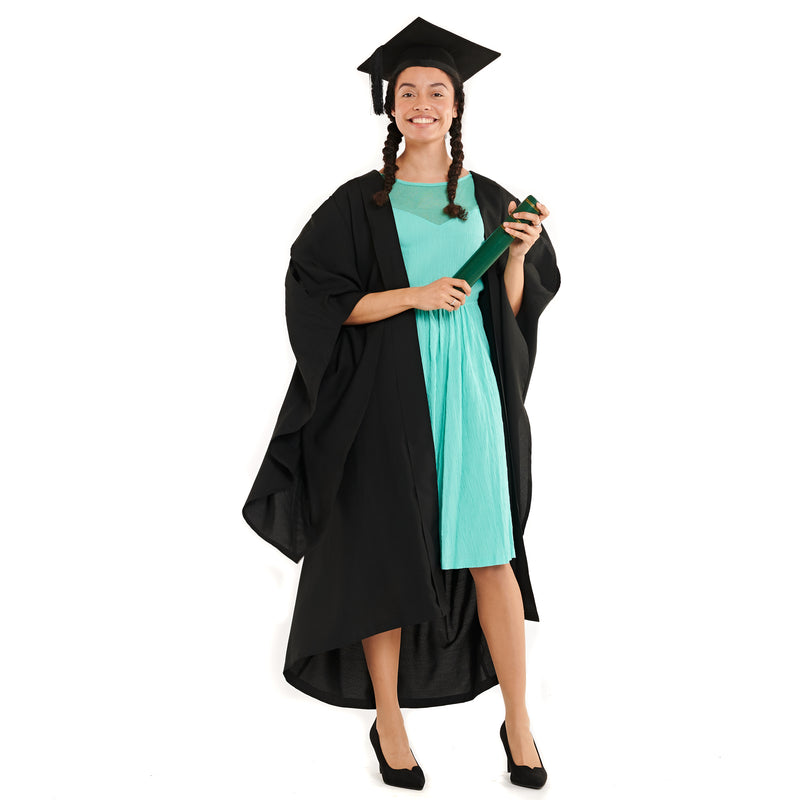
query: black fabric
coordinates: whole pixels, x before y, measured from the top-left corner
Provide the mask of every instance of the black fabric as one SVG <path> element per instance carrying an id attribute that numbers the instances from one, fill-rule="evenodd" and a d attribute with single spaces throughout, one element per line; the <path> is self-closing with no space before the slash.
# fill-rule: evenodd
<path id="1" fill-rule="evenodd" d="M 376 114 L 382 114 L 382 80 L 389 80 L 396 71 L 409 66 L 433 66 L 446 70 L 455 70 L 462 81 L 466 81 L 498 57 L 500 53 L 475 43 L 418 17 L 384 44 L 379 46 L 357 69 L 371 76 L 374 110 Z"/>
<path id="2" fill-rule="evenodd" d="M 498 57 L 500 53 L 464 38 L 448 30 L 417 17 L 389 40 L 378 47 L 357 69 L 370 75 L 375 66 L 376 56 L 380 57 L 380 76 L 388 81 L 401 63 L 408 61 L 416 63 L 416 59 L 428 59 L 444 63 L 450 68 L 456 68 L 463 82 L 467 80 Z"/>
<path id="3" fill-rule="evenodd" d="M 342 184 L 314 213 L 293 245 L 285 282 L 287 327 L 297 363 L 264 459 L 242 511 L 245 520 L 259 535 L 295 562 L 303 561 L 282 674 L 298 690 L 333 705 L 375 709 L 375 700 L 360 639 L 378 632 L 402 626 L 398 688 L 401 707 L 422 707 L 467 701 L 499 682 L 478 620 L 474 582 L 468 569 L 442 570 L 439 563 L 438 494 L 434 448 L 414 309 L 365 325 L 342 325 L 365 293 L 409 286 L 390 203 L 379 209 L 370 198 L 384 183 L 376 170 Z M 535 358 L 538 317 L 560 287 L 560 275 L 548 233 L 544 231 L 525 257 L 523 302 L 515 318 L 502 279 L 507 252 L 485 274 L 479 301 L 502 404 L 516 557 L 510 562 L 522 594 L 525 619 L 539 619 L 530 581 L 523 532 L 531 504 L 531 431 L 524 404 Z M 506 214 L 511 195 L 498 184 L 473 172 L 475 192 L 488 237 Z"/>

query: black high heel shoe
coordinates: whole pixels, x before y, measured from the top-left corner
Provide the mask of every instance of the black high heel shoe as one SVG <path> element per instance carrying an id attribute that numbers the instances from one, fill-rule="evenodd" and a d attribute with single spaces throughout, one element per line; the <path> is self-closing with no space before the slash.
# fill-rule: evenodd
<path id="1" fill-rule="evenodd" d="M 370 730 L 369 736 L 379 762 L 380 770 L 384 783 L 397 787 L 419 790 L 423 788 L 425 781 L 424 773 L 418 764 L 411 768 L 396 769 L 389 766 L 382 752 L 377 727 L 377 717 Z"/>
<path id="2" fill-rule="evenodd" d="M 510 778 L 511 782 L 517 785 L 538 789 L 545 785 L 547 774 L 543 766 L 539 767 L 530 767 L 526 765 L 517 765 L 512 758 L 504 720 L 500 729 L 500 737 L 507 755 L 507 768 L 510 773 Z M 538 748 L 534 739 L 534 746 L 539 756 Z"/>

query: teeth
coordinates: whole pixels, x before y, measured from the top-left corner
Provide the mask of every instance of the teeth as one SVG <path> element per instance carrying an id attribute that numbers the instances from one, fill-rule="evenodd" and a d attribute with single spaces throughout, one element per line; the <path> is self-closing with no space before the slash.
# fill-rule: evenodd
<path id="1" fill-rule="evenodd" d="M 418 117 L 416 118 L 412 118 L 411 122 L 418 123 L 432 123 L 435 121 L 434 118 Z"/>

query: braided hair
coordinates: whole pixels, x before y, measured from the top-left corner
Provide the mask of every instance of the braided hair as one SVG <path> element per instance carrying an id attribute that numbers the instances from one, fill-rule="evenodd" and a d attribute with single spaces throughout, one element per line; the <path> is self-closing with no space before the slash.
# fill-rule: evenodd
<path id="1" fill-rule="evenodd" d="M 448 173 L 447 192 L 448 204 L 442 209 L 448 216 L 466 220 L 468 211 L 455 202 L 456 191 L 463 164 L 464 155 L 461 134 L 462 119 L 465 101 L 462 81 L 456 73 L 447 69 L 443 69 L 452 81 L 458 114 L 453 118 L 449 132 L 452 161 Z M 373 200 L 380 208 L 388 202 L 389 194 L 395 182 L 397 169 L 396 156 L 403 136 L 391 114 L 394 109 L 394 100 L 396 83 L 399 71 L 389 79 L 384 106 L 384 110 L 390 119 L 383 151 L 383 167 L 384 187 L 373 195 Z"/>

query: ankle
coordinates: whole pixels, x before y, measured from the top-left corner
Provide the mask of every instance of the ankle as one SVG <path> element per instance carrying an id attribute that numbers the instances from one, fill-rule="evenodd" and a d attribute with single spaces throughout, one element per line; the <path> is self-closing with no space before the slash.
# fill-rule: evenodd
<path id="1" fill-rule="evenodd" d="M 384 727 L 401 725 L 404 725 L 404 721 L 402 713 L 398 705 L 397 707 L 383 707 L 376 710 L 376 717 L 379 726 Z"/>
<path id="2" fill-rule="evenodd" d="M 506 728 L 515 731 L 522 730 L 524 731 L 530 729 L 530 719 L 526 709 L 516 710 L 511 712 L 507 711 L 505 717 Z"/>

